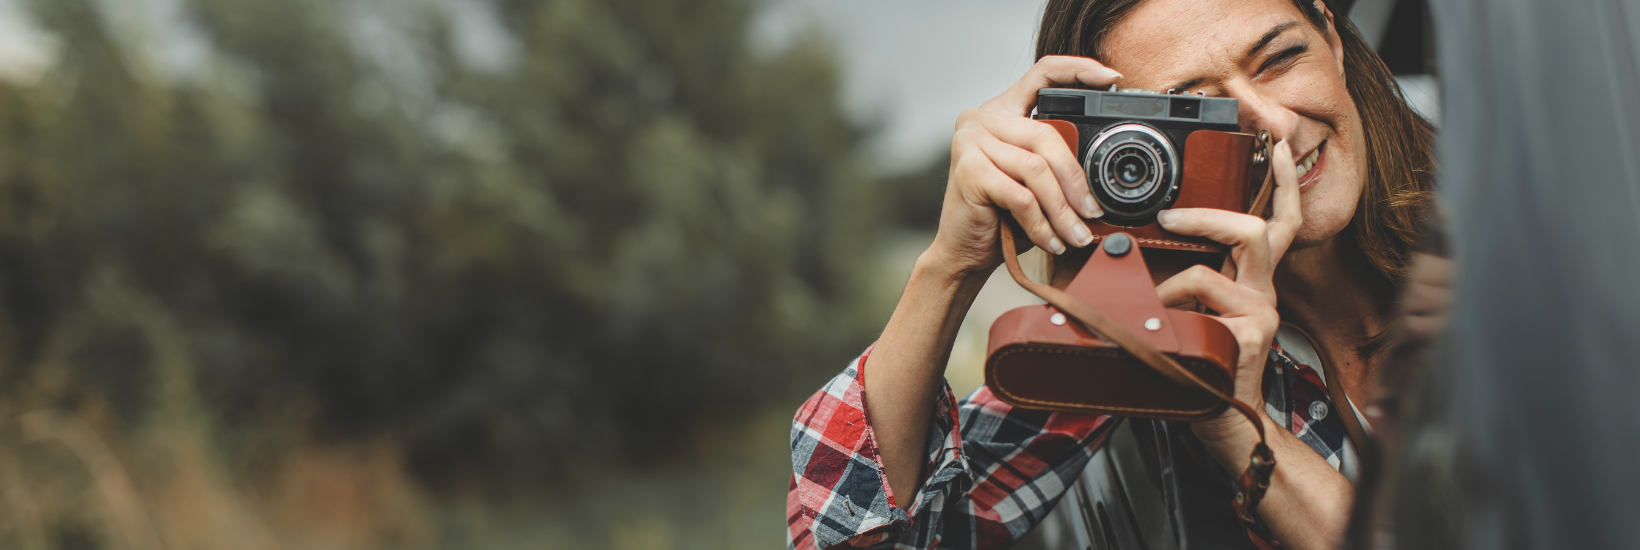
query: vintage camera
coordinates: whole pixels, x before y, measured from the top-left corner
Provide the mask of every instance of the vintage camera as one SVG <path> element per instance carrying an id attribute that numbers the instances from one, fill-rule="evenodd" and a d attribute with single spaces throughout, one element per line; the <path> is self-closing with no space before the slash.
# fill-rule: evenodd
<path id="1" fill-rule="evenodd" d="M 1035 118 L 1054 126 L 1083 163 L 1089 188 L 1106 214 L 1091 226 L 1097 239 L 1121 230 L 1135 235 L 1141 247 L 1221 253 L 1224 248 L 1208 240 L 1169 233 L 1155 223 L 1156 212 L 1169 208 L 1204 207 L 1246 212 L 1261 181 L 1267 159 L 1267 141 L 1239 131 L 1237 99 L 1127 89 L 1107 91 L 1050 87 L 1039 91 Z"/>
<path id="2" fill-rule="evenodd" d="M 1233 395 L 1240 344 L 1222 321 L 1202 311 L 1166 307 L 1154 289 L 1159 280 L 1189 264 L 1209 264 L 1227 274 L 1235 267 L 1221 244 L 1164 231 L 1155 221 L 1156 212 L 1166 208 L 1213 208 L 1261 215 L 1271 193 L 1269 133 L 1239 133 L 1237 100 L 1125 90 L 1041 89 L 1035 118 L 1055 128 L 1084 164 L 1089 187 L 1107 214 L 1090 226 L 1100 243 L 1054 259 L 1052 282 L 1044 284 L 1028 279 L 1019 263 L 1013 229 L 1002 227 L 998 235 L 1004 261 L 1013 280 L 1046 303 L 1015 308 L 998 317 L 990 329 L 985 375 L 987 387 L 998 399 L 1017 407 L 1065 412 L 1180 421 L 1212 419 L 1231 407 L 1260 427 L 1259 412 Z M 1242 525 L 1257 526 L 1257 507 L 1277 464 L 1259 427 L 1260 441 L 1250 454 L 1247 468 L 1235 479 L 1235 494 L 1223 496 Z M 1210 471 L 1211 464 L 1193 469 L 1186 463 L 1164 463 L 1150 472 Z M 1136 445 L 1160 462 L 1174 455 L 1165 447 Z"/>
<path id="3" fill-rule="evenodd" d="M 1010 231 L 1003 231 L 1004 255 L 1014 279 L 1048 304 L 1020 307 L 1005 313 L 992 325 L 986 367 L 986 383 L 1000 399 L 1016 406 L 1060 411 L 1179 420 L 1211 419 L 1229 405 L 1238 346 L 1232 333 L 1216 319 L 1201 312 L 1164 307 L 1154 289 L 1156 282 L 1195 263 L 1230 271 L 1226 247 L 1206 239 L 1175 234 L 1162 229 L 1155 221 L 1157 211 L 1168 208 L 1215 208 L 1243 213 L 1262 208 L 1269 194 L 1269 136 L 1240 133 L 1235 99 L 1127 90 L 1054 89 L 1040 90 L 1035 118 L 1055 128 L 1084 164 L 1090 189 L 1107 214 L 1090 225 L 1098 243 L 1055 258 L 1049 285 L 1026 279 L 1017 266 Z M 1190 376 L 1157 366 L 1164 355 Z"/>

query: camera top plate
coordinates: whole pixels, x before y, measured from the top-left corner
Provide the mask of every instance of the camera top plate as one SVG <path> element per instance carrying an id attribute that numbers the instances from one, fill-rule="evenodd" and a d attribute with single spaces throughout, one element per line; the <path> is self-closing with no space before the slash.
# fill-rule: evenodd
<path id="1" fill-rule="evenodd" d="M 1148 121 L 1165 125 L 1169 123 L 1187 123 L 1236 127 L 1238 123 L 1239 100 L 1231 98 L 1165 94 L 1153 91 L 1128 89 L 1111 91 L 1071 88 L 1046 88 L 1038 91 L 1037 116 L 1042 118 L 1087 117 Z"/>

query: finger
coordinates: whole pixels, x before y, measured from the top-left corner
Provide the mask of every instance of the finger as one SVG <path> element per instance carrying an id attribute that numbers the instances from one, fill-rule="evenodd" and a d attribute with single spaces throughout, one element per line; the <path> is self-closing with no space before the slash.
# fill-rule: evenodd
<path id="1" fill-rule="evenodd" d="M 1221 274 L 1203 265 L 1196 265 L 1164 281 L 1156 287 L 1159 298 L 1166 307 L 1176 307 L 1198 302 L 1218 312 L 1221 317 L 1237 317 L 1251 315 L 1269 308 L 1268 298 L 1263 294 L 1230 280 Z"/>
<path id="2" fill-rule="evenodd" d="M 1235 392 L 1236 397 L 1251 403 L 1263 398 L 1262 383 L 1265 372 L 1265 365 L 1274 335 L 1279 328 L 1280 318 L 1272 309 L 1261 314 L 1234 318 L 1218 317 L 1214 318 L 1229 329 L 1236 340 L 1239 352 L 1237 362 Z"/>
<path id="3" fill-rule="evenodd" d="M 1157 218 L 1163 228 L 1178 234 L 1203 237 L 1232 247 L 1231 253 L 1237 267 L 1237 280 L 1256 284 L 1261 288 L 1268 287 L 1273 268 L 1271 264 L 1266 222 L 1255 216 L 1211 208 L 1181 208 L 1161 211 Z"/>
<path id="4" fill-rule="evenodd" d="M 1444 327 L 1444 321 L 1452 299 L 1451 275 L 1453 260 L 1423 253 L 1413 253 L 1413 266 L 1408 276 L 1401 302 L 1404 327 L 1415 336 L 1422 338 L 1431 337 Z"/>
<path id="5" fill-rule="evenodd" d="M 1454 274 L 1454 263 L 1453 259 L 1415 251 L 1412 255 L 1411 263 L 1412 267 L 1408 275 L 1409 282 L 1424 284 L 1436 288 L 1450 288 Z"/>
<path id="6" fill-rule="evenodd" d="M 1072 147 L 1053 127 L 1041 122 L 1021 117 L 988 112 L 972 119 L 992 135 L 1003 142 L 1025 149 L 1047 160 L 1053 172 L 1062 194 L 1078 215 L 1084 218 L 1096 218 L 1103 215 L 1088 186 L 1085 172 Z"/>
<path id="7" fill-rule="evenodd" d="M 1268 336 L 1273 334 L 1279 322 L 1271 296 L 1257 291 L 1229 279 L 1205 266 L 1197 265 L 1163 282 L 1157 289 L 1160 298 L 1171 307 L 1197 301 L 1219 313 L 1216 319 L 1224 324 L 1236 338 L 1240 352 L 1237 365 L 1254 365 L 1262 354 L 1267 352 L 1269 345 Z M 1258 378 L 1263 369 L 1253 369 L 1258 372 L 1243 373 Z"/>
<path id="8" fill-rule="evenodd" d="M 1027 114 L 1035 104 L 1037 91 L 1043 88 L 1080 82 L 1089 86 L 1104 87 L 1115 83 L 1121 78 L 1120 74 L 1092 58 L 1064 56 L 1044 56 L 1004 93 L 986 102 L 982 107 L 1016 116 Z"/>
<path id="9" fill-rule="evenodd" d="M 1042 211 L 1059 237 L 1077 247 L 1084 247 L 1091 243 L 1093 238 L 1090 230 L 1069 205 L 1046 159 L 1031 152 L 994 139 L 980 141 L 982 150 L 1002 172 L 1017 181 L 1021 181 L 1033 194 Z"/>
<path id="10" fill-rule="evenodd" d="M 986 207 L 997 206 L 1009 211 L 1034 244 L 1056 255 L 1063 254 L 1066 249 L 1062 241 L 1057 237 L 1053 228 L 1044 215 L 1033 193 L 1003 172 L 987 159 L 976 161 L 965 161 L 957 168 L 963 172 L 960 176 L 976 183 L 971 189 L 978 195 L 968 199 L 975 203 Z"/>
<path id="11" fill-rule="evenodd" d="M 1287 139 L 1273 146 L 1272 166 L 1276 187 L 1273 196 L 1272 216 L 1267 222 L 1270 257 L 1280 259 L 1294 239 L 1298 230 L 1302 225 L 1302 208 L 1294 158 Z"/>

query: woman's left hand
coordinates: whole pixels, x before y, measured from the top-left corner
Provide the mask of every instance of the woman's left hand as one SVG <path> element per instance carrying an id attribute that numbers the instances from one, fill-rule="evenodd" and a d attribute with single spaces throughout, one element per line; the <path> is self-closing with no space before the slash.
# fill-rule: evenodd
<path id="1" fill-rule="evenodd" d="M 1189 208 L 1164 211 L 1157 217 L 1162 227 L 1177 234 L 1204 237 L 1231 247 L 1231 254 L 1237 268 L 1234 281 L 1208 266 L 1198 265 L 1177 274 L 1157 286 L 1163 304 L 1173 307 L 1199 302 L 1218 313 L 1218 318 L 1236 337 L 1240 349 L 1235 376 L 1235 397 L 1263 412 L 1262 379 L 1268 354 L 1279 324 L 1277 298 L 1272 279 L 1276 267 L 1303 222 L 1296 169 L 1290 148 L 1285 140 L 1273 146 L 1272 165 L 1275 175 L 1272 217 L 1268 221 L 1252 215 L 1207 208 Z M 1247 419 L 1232 408 L 1217 418 L 1193 424 L 1193 431 L 1206 442 L 1225 442 L 1256 437 Z"/>

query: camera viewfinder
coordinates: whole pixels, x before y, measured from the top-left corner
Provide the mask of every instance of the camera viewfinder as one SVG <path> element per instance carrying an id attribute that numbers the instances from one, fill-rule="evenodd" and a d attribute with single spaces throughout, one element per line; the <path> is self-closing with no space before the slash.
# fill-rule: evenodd
<path id="1" fill-rule="evenodd" d="M 1171 102 L 1169 116 L 1172 118 L 1178 118 L 1199 119 L 1200 115 L 1200 105 L 1201 101 L 1199 99 L 1179 98 L 1173 98 Z"/>

